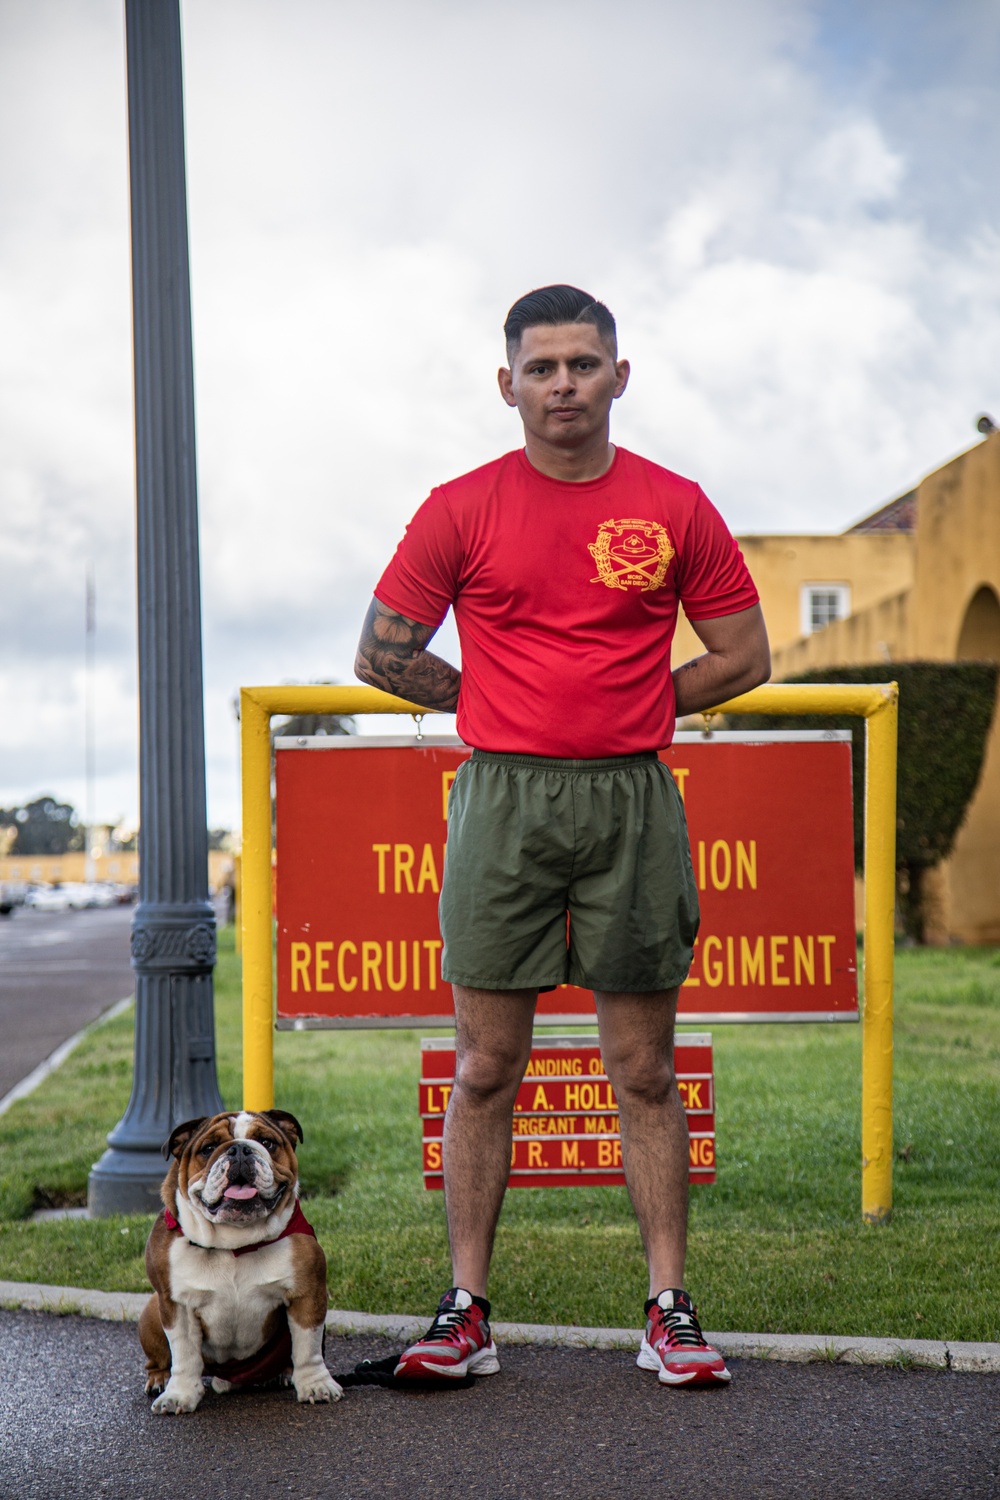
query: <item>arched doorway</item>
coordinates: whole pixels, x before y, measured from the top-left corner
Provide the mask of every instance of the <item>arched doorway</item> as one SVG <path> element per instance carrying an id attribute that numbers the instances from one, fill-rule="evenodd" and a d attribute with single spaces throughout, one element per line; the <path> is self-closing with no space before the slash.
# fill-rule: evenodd
<path id="1" fill-rule="evenodd" d="M 960 660 L 989 660 L 1000 661 L 1000 601 L 994 589 L 988 585 L 983 585 L 977 591 L 968 605 L 961 628 L 955 657 Z"/>

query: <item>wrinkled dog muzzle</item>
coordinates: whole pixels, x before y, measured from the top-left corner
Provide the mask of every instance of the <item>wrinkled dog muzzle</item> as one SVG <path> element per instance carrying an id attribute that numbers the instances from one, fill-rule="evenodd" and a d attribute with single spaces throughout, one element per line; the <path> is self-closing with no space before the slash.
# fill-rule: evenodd
<path id="1" fill-rule="evenodd" d="M 235 1140 L 221 1150 L 213 1162 L 203 1183 L 189 1183 L 189 1193 L 200 1198 L 202 1209 L 216 1222 L 225 1223 L 243 1222 L 268 1215 L 283 1188 L 276 1182 L 270 1155 L 263 1146 L 252 1140 Z"/>

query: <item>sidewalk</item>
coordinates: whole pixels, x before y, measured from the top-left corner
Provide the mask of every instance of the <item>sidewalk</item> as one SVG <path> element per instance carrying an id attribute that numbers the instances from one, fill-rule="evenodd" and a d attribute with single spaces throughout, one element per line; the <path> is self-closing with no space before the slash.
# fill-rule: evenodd
<path id="1" fill-rule="evenodd" d="M 975 1374 L 1000 1374 L 1000 1343 L 889 1339 L 800 1335 L 706 1332 L 706 1337 L 728 1359 L 761 1359 L 795 1363 L 816 1362 L 947 1370 Z M 78 1288 L 0 1281 L 0 1307 L 61 1314 L 74 1313 L 107 1321 L 136 1322 L 148 1299 L 149 1293 L 110 1293 Z M 553 1348 L 608 1350 L 638 1350 L 642 1330 L 493 1322 L 492 1327 L 499 1344 Z M 326 1322 L 332 1334 L 350 1337 L 370 1335 L 403 1343 L 424 1333 L 428 1320 L 400 1314 L 377 1315 L 351 1311 L 330 1310 Z"/>

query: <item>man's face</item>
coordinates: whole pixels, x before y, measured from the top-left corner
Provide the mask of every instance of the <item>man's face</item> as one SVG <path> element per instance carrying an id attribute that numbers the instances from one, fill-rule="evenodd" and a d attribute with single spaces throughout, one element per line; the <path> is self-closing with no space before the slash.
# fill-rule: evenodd
<path id="1" fill-rule="evenodd" d="M 611 402 L 623 393 L 630 373 L 627 360 L 617 360 L 597 328 L 588 323 L 556 325 L 542 325 L 525 328 L 510 369 L 502 368 L 498 375 L 500 390 L 507 404 L 518 409 L 527 435 L 558 447 L 579 448 L 607 432 Z"/>

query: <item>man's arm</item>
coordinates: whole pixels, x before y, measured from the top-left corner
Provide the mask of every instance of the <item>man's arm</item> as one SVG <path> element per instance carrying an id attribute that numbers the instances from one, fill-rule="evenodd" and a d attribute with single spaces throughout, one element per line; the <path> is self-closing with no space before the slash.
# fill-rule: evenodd
<path id="1" fill-rule="evenodd" d="M 457 669 L 425 649 L 437 629 L 412 620 L 392 610 L 374 597 L 361 632 L 354 668 L 356 676 L 366 683 L 430 709 L 453 713 L 457 705 L 461 675 Z"/>
<path id="2" fill-rule="evenodd" d="M 749 609 L 717 618 L 691 621 L 692 627 L 707 649 L 706 653 L 676 668 L 672 673 L 678 717 L 699 712 L 717 705 L 766 681 L 770 674 L 770 650 L 760 604 Z"/>

